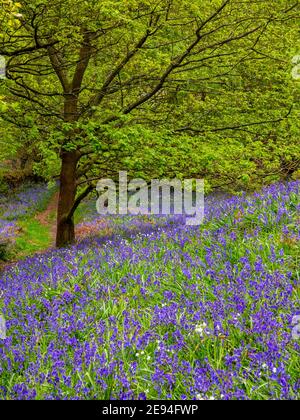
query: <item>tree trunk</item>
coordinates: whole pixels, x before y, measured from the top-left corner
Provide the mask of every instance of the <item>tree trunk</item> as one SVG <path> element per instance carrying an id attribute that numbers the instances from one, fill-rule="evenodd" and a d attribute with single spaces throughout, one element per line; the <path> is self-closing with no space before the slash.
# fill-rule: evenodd
<path id="1" fill-rule="evenodd" d="M 68 152 L 64 151 L 61 156 L 62 162 L 60 178 L 60 187 L 58 208 L 57 215 L 57 226 L 56 247 L 64 247 L 75 242 L 75 228 L 73 215 L 69 217 L 71 211 L 75 203 L 77 186 L 76 183 L 76 171 L 78 159 L 77 151 Z"/>

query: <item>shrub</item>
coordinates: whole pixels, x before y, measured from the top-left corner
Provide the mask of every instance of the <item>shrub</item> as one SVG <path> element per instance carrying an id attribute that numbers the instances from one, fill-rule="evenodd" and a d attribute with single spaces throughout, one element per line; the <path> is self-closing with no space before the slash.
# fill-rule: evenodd
<path id="1" fill-rule="evenodd" d="M 14 223 L 10 223 L 6 221 L 0 220 L 0 261 L 7 261 L 12 251 L 17 231 L 17 227 Z"/>

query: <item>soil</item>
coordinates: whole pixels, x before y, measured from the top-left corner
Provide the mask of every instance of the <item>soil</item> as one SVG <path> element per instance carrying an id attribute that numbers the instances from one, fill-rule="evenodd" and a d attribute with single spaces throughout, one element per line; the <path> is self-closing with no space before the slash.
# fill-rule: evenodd
<path id="1" fill-rule="evenodd" d="M 59 195 L 58 191 L 52 198 L 47 207 L 46 210 L 36 215 L 36 220 L 38 220 L 41 225 L 45 226 L 50 229 L 51 240 L 51 244 L 55 245 L 56 231 L 56 223 L 52 221 L 51 222 L 51 217 L 56 211 L 58 203 Z"/>

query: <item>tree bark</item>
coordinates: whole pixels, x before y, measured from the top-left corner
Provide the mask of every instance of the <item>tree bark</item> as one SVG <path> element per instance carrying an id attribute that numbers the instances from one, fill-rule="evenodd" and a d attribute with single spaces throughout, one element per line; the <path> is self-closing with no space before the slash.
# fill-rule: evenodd
<path id="1" fill-rule="evenodd" d="M 65 247 L 75 242 L 75 236 L 74 213 L 72 210 L 76 199 L 77 185 L 76 173 L 78 161 L 80 157 L 77 151 L 67 151 L 62 148 L 60 157 L 61 157 L 60 187 L 57 214 L 57 224 L 56 247 Z M 78 97 L 69 91 L 65 93 L 64 112 L 64 121 L 70 123 L 77 121 L 78 115 L 77 105 Z M 70 132 L 68 141 L 69 141 L 74 133 Z"/>
<path id="2" fill-rule="evenodd" d="M 64 151 L 61 156 L 62 162 L 60 178 L 60 187 L 58 208 L 57 215 L 57 224 L 56 247 L 65 247 L 75 242 L 75 230 L 73 213 L 70 217 L 75 202 L 77 189 L 76 178 L 76 171 L 78 159 L 78 155 L 76 151 L 68 152 Z"/>

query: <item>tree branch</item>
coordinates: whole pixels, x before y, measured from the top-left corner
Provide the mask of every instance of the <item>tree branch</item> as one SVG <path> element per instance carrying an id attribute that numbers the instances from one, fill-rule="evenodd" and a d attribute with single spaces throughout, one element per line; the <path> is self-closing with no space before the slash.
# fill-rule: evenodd
<path id="1" fill-rule="evenodd" d="M 191 132 L 199 134 L 203 134 L 209 132 L 211 133 L 215 132 L 231 130 L 239 130 L 243 131 L 244 128 L 253 126 L 262 125 L 281 122 L 289 117 L 292 111 L 293 107 L 293 105 L 291 105 L 290 109 L 286 115 L 275 120 L 260 121 L 260 122 L 253 123 L 243 124 L 236 126 L 230 126 L 201 130 L 189 127 L 183 127 L 179 129 L 174 130 L 174 132 Z"/>
<path id="2" fill-rule="evenodd" d="M 66 221 L 70 220 L 73 217 L 76 210 L 84 198 L 85 198 L 93 191 L 94 187 L 91 185 L 89 185 L 76 199 L 69 213 L 66 218 Z"/>

